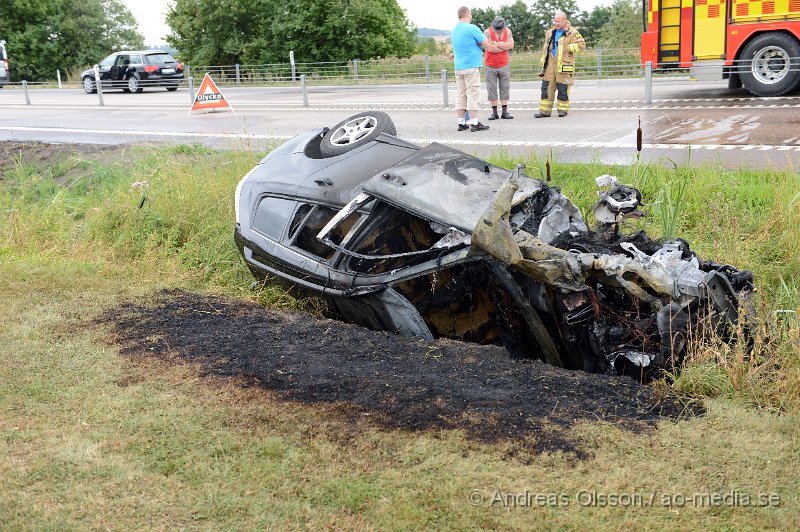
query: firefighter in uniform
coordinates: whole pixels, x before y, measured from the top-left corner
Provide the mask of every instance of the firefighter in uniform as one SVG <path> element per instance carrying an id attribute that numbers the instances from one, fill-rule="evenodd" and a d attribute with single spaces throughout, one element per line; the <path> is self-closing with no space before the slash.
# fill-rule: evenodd
<path id="1" fill-rule="evenodd" d="M 554 97 L 557 93 L 557 109 L 559 118 L 566 116 L 569 109 L 569 90 L 574 81 L 575 55 L 585 50 L 585 41 L 579 32 L 571 26 L 564 12 L 558 10 L 554 16 L 554 25 L 546 32 L 541 61 L 541 68 L 539 76 L 543 78 L 541 90 L 540 110 L 534 116 L 535 118 L 550 117 L 552 110 Z"/>

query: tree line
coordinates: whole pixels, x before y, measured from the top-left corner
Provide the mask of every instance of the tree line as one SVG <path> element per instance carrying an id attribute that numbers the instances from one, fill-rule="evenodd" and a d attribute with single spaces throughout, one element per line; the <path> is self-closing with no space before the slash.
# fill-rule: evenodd
<path id="1" fill-rule="evenodd" d="M 408 57 L 415 54 L 434 54 L 445 50 L 432 39 L 416 39 L 416 30 L 395 0 L 296 0 L 290 5 L 278 0 L 176 0 L 166 17 L 173 33 L 167 38 L 170 45 L 180 50 L 180 58 L 189 63 L 204 65 L 278 63 L 287 61 L 289 51 L 293 50 L 298 61 L 311 62 L 392 57 Z M 575 0 L 535 0 L 529 7 L 523 0 L 517 0 L 512 4 L 495 8 L 471 8 L 474 23 L 487 29 L 496 15 L 503 16 L 514 32 L 517 51 L 535 50 L 539 48 L 557 10 L 563 10 L 574 25 L 578 25 L 589 46 L 638 48 L 642 27 L 642 8 L 640 0 L 616 0 L 609 7 L 599 6 L 588 12 L 579 9 Z M 451 29 L 457 22 L 455 11 L 451 20 L 442 20 L 440 29 Z"/>
<path id="2" fill-rule="evenodd" d="M 535 0 L 529 8 L 522 0 L 516 0 L 514 3 L 494 9 L 472 8 L 473 23 L 487 29 L 496 15 L 503 17 L 514 34 L 515 47 L 517 51 L 538 51 L 542 46 L 546 30 L 552 25 L 553 16 L 556 10 L 564 11 L 571 24 L 578 27 L 588 46 L 593 47 L 618 48 L 637 48 L 640 43 L 640 37 L 643 29 L 642 4 L 640 0 L 616 0 L 609 6 L 597 6 L 589 12 L 578 9 L 576 0 Z"/>
<path id="3" fill-rule="evenodd" d="M 0 39 L 7 40 L 7 49 L 12 80 L 42 81 L 55 79 L 57 68 L 64 77 L 70 72 L 96 63 L 115 50 L 123 48 L 143 48 L 145 39 L 137 30 L 136 20 L 127 8 L 117 0 L 3 0 L 0 9 Z"/>
<path id="4" fill-rule="evenodd" d="M 430 39 L 417 39 L 415 27 L 395 0 L 182 0 L 174 0 L 166 14 L 171 32 L 166 41 L 178 51 L 178 58 L 193 65 L 216 65 L 282 63 L 288 60 L 289 51 L 293 49 L 297 62 L 339 62 L 351 59 L 370 59 L 441 53 L 443 47 Z M 92 65 L 115 50 L 144 48 L 144 40 L 130 11 L 118 0 L 4 0 L 0 17 L 0 39 L 7 40 L 13 80 L 53 80 L 56 68 L 65 73 Z M 639 0 L 616 0 L 609 7 L 599 6 L 588 12 L 579 10 L 575 0 L 535 0 L 530 6 L 521 0 L 499 8 L 472 8 L 473 22 L 487 29 L 496 15 L 503 16 L 513 31 L 518 52 L 538 49 L 557 9 L 565 11 L 573 25 L 579 26 L 589 46 L 620 47 L 637 47 L 642 27 L 641 6 Z M 451 29 L 457 22 L 455 11 L 451 20 L 441 21 L 441 29 Z"/>

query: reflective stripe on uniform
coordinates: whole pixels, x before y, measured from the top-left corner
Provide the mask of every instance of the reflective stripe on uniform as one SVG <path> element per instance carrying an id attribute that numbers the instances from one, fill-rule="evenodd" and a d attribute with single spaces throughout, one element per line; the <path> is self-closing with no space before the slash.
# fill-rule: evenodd
<path id="1" fill-rule="evenodd" d="M 557 59 L 556 72 L 562 72 L 563 64 L 562 66 L 563 46 L 559 45 L 557 48 Z M 565 31 L 561 38 L 566 40 L 567 32 Z"/>

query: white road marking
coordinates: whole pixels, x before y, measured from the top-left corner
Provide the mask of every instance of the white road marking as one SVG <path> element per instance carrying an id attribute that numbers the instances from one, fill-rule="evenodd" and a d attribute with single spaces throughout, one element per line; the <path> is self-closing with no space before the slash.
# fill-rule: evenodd
<path id="1" fill-rule="evenodd" d="M 243 140 L 273 140 L 282 141 L 290 139 L 292 135 L 246 134 L 240 133 L 212 133 L 165 131 L 141 131 L 69 128 L 13 126 L 0 126 L 0 131 L 15 132 L 63 133 L 110 136 L 164 138 L 217 138 Z M 424 145 L 436 142 L 446 144 L 500 147 L 511 146 L 537 148 L 546 147 L 571 148 L 596 148 L 633 150 L 636 144 L 616 142 L 592 142 L 582 141 L 572 142 L 550 141 L 524 141 L 455 139 L 426 138 L 406 139 L 414 143 Z M 673 144 L 658 143 L 654 144 L 643 144 L 643 149 L 660 150 L 680 150 L 684 149 L 699 150 L 734 150 L 749 151 L 755 149 L 762 151 L 778 150 L 800 152 L 800 146 L 707 144 Z"/>
<path id="2" fill-rule="evenodd" d="M 795 104 L 773 105 L 706 105 L 702 106 L 692 105 L 670 105 L 590 106 L 584 107 L 577 103 L 571 101 L 570 112 L 579 111 L 635 111 L 719 109 L 725 110 L 744 109 L 742 110 L 791 109 L 800 108 L 800 103 Z M 190 106 L 186 105 L 134 106 L 136 107 L 107 105 L 102 107 L 94 105 L 37 104 L 32 105 L 18 104 L 0 104 L 0 108 L 13 109 L 59 109 L 72 110 L 83 109 L 137 111 L 145 110 L 158 111 L 184 111 Z M 328 111 L 354 111 L 353 107 L 343 107 L 339 104 L 317 104 L 304 107 L 299 103 L 294 104 L 258 103 L 250 102 L 237 104 L 237 110 L 256 112 L 290 111 L 294 112 L 301 111 L 311 112 Z M 406 111 L 429 112 L 434 111 L 452 113 L 454 110 L 452 106 L 431 106 L 423 107 L 406 104 L 381 103 L 364 103 L 357 105 L 360 110 Z M 538 104 L 527 107 L 512 104 L 510 111 L 538 111 Z M 483 113 L 489 112 L 484 108 Z"/>
<path id="3" fill-rule="evenodd" d="M 0 131 L 39 132 L 62 133 L 91 134 L 130 136 L 159 137 L 215 138 L 244 139 L 285 140 L 293 138 L 293 135 L 266 135 L 231 133 L 210 133 L 188 132 L 154 131 L 107 130 L 101 129 L 92 129 L 33 127 L 23 126 L 12 126 L 10 127 L 0 127 Z"/>

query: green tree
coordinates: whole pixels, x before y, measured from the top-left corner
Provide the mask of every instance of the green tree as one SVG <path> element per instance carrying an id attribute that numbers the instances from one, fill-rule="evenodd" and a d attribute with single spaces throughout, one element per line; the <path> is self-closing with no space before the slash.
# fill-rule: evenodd
<path id="1" fill-rule="evenodd" d="M 342 61 L 355 58 L 364 59 L 378 58 L 390 56 L 407 57 L 413 54 L 416 30 L 408 21 L 404 13 L 395 0 L 298 0 L 292 7 L 293 17 L 286 13 L 286 22 L 274 21 L 272 27 L 273 34 L 280 35 L 280 31 L 285 30 L 284 41 L 288 45 L 281 57 L 285 57 L 290 49 L 295 51 L 295 56 L 305 61 Z"/>
<path id="2" fill-rule="evenodd" d="M 502 6 L 496 11 L 490 7 L 485 8 L 474 7 L 470 9 L 472 16 L 472 24 L 474 24 L 483 30 L 486 30 L 491 24 L 492 20 L 506 7 Z"/>
<path id="3" fill-rule="evenodd" d="M 504 5 L 496 9 L 490 8 L 471 8 L 474 23 L 486 29 L 490 26 L 493 19 L 497 16 L 502 16 L 513 33 L 516 51 L 523 51 L 530 50 L 533 46 L 538 30 L 534 16 L 522 0 L 516 0 L 512 5 Z"/>
<path id="4" fill-rule="evenodd" d="M 432 37 L 419 37 L 418 36 L 414 53 L 417 55 L 435 55 L 446 54 L 447 46 L 442 43 L 438 42 Z"/>
<path id="5" fill-rule="evenodd" d="M 143 36 L 137 32 L 135 19 L 128 9 L 117 0 L 4 0 L 0 22 L 0 35 L 6 40 L 10 58 L 10 72 L 13 80 L 43 81 L 55 79 L 57 68 L 64 74 L 95 63 L 116 49 L 125 48 L 140 48 L 144 46 Z"/>
<path id="6" fill-rule="evenodd" d="M 611 15 L 609 21 L 598 30 L 598 45 L 609 48 L 639 48 L 642 29 L 642 4 L 636 0 L 616 0 L 611 7 Z"/>
<path id="7" fill-rule="evenodd" d="M 179 51 L 182 59 L 193 64 L 220 64 L 274 62 L 285 62 L 292 49 L 298 62 L 341 61 L 357 58 L 368 59 L 392 56 L 407 57 L 414 53 L 416 45 L 415 30 L 395 0 L 299 0 L 289 3 L 272 0 L 177 0 L 167 13 L 167 21 L 172 31 L 166 40 Z"/>
<path id="8" fill-rule="evenodd" d="M 276 0 L 176 0 L 167 13 L 167 22 L 172 31 L 167 37 L 167 42 L 178 50 L 180 58 L 193 64 L 202 65 L 227 65 L 239 63 L 252 63 L 263 62 L 266 49 L 271 41 L 270 28 L 277 12 L 288 7 L 284 3 L 282 8 Z"/>
<path id="9" fill-rule="evenodd" d="M 505 18 L 508 25 L 513 31 L 516 51 L 529 51 L 535 48 L 535 44 L 538 37 L 538 30 L 534 15 L 522 0 L 518 0 L 507 7 L 503 7 L 499 14 Z"/>
<path id="10" fill-rule="evenodd" d="M 605 6 L 597 6 L 590 12 L 583 12 L 578 15 L 575 22 L 580 28 L 581 33 L 585 40 L 588 46 L 595 47 L 599 45 L 599 30 L 605 25 L 611 21 L 613 11 L 611 7 Z"/>

